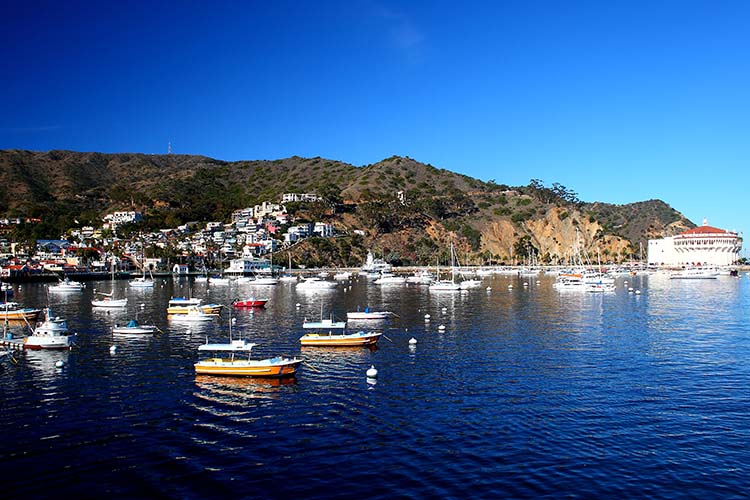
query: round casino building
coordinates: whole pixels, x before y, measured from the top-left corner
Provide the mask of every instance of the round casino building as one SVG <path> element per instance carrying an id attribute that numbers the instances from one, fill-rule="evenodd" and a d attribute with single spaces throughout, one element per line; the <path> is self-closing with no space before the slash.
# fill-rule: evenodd
<path id="1" fill-rule="evenodd" d="M 742 236 L 736 232 L 728 231 L 710 226 L 705 219 L 703 225 L 689 230 L 677 235 L 656 240 L 648 240 L 648 264 L 652 266 L 677 267 L 710 266 L 730 266 L 736 264 L 740 257 L 740 252 L 742 245 Z"/>

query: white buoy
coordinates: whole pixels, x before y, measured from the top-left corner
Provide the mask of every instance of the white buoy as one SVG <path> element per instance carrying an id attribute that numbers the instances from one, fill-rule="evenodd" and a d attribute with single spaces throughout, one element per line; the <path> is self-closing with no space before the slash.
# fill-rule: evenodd
<path id="1" fill-rule="evenodd" d="M 628 290 L 629 293 L 632 293 L 634 290 L 631 286 Z"/>
<path id="2" fill-rule="evenodd" d="M 410 346 L 416 345 L 417 343 L 417 341 L 414 337 L 410 338 L 408 342 Z"/>
<path id="3" fill-rule="evenodd" d="M 636 295 L 640 295 L 641 293 L 641 291 L 640 290 L 636 290 L 635 293 Z"/>
<path id="4" fill-rule="evenodd" d="M 443 331 L 445 330 L 445 326 L 441 324 L 440 326 L 439 324 L 438 330 Z"/>
<path id="5" fill-rule="evenodd" d="M 510 283 L 508 286 L 508 289 L 512 289 L 513 287 L 512 283 L 511 285 Z"/>
<path id="6" fill-rule="evenodd" d="M 301 304 L 300 303 L 296 303 L 296 308 L 300 308 L 301 306 Z"/>
<path id="7" fill-rule="evenodd" d="M 110 353 L 114 354 L 117 350 L 117 346 L 116 345 L 112 345 L 109 350 L 110 352 Z"/>
<path id="8" fill-rule="evenodd" d="M 141 303 L 140 305 L 140 309 L 141 307 L 142 309 L 145 308 L 145 303 Z"/>
<path id="9" fill-rule="evenodd" d="M 431 316 L 429 315 L 431 314 L 425 314 L 424 317 L 425 320 L 428 321 L 429 321 Z"/>
<path id="10" fill-rule="evenodd" d="M 370 369 L 367 370 L 366 373 L 367 378 L 377 378 L 378 374 L 378 370 L 376 369 L 375 369 L 374 365 L 371 365 Z"/>
<path id="11" fill-rule="evenodd" d="M 237 320 L 237 318 L 232 318 L 232 323 L 235 324 L 236 324 Z M 252 313 L 252 308 L 251 311 Z"/>
<path id="12" fill-rule="evenodd" d="M 492 289 L 489 285 L 487 288 L 486 286 L 486 291 L 488 291 L 488 292 L 492 290 Z"/>
<path id="13" fill-rule="evenodd" d="M 443 306 L 442 311 L 444 314 L 447 310 L 447 308 L 445 307 L 444 308 Z"/>
<path id="14" fill-rule="evenodd" d="M 58 360 L 55 364 L 56 367 L 58 368 L 62 368 L 65 364 L 66 363 L 62 360 Z"/>
<path id="15" fill-rule="evenodd" d="M 528 282 L 524 282 L 523 285 L 524 287 L 528 287 L 529 285 L 529 283 Z"/>

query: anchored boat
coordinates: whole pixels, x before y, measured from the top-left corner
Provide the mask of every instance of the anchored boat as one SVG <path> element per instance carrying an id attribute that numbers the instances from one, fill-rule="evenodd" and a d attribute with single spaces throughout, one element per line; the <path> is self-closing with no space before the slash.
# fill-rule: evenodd
<path id="1" fill-rule="evenodd" d="M 211 353 L 211 357 L 198 361 L 195 365 L 196 374 L 232 376 L 267 377 L 273 377 L 277 378 L 294 376 L 303 359 L 297 357 L 289 358 L 281 356 L 261 359 L 254 359 L 250 357 L 252 348 L 257 345 L 243 340 L 231 340 L 227 343 L 211 344 L 207 343 L 198 347 L 198 351 Z M 246 354 L 247 356 L 237 357 L 241 354 Z"/>
<path id="2" fill-rule="evenodd" d="M 69 334 L 66 320 L 59 317 L 53 317 L 50 307 L 45 309 L 45 321 L 39 324 L 32 330 L 32 334 L 24 339 L 24 348 L 35 350 L 44 349 L 71 349 L 77 334 Z"/>
<path id="3" fill-rule="evenodd" d="M 301 337 L 300 340 L 302 346 L 339 346 L 343 347 L 360 346 L 371 346 L 376 344 L 383 332 L 370 332 L 360 331 L 355 333 L 309 333 Z"/>

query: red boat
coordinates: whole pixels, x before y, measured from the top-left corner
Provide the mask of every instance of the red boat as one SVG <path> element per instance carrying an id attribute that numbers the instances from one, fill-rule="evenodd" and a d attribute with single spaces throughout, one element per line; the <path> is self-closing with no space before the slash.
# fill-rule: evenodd
<path id="1" fill-rule="evenodd" d="M 264 307 L 266 303 L 267 303 L 269 299 L 259 299 L 252 298 L 245 300 L 241 300 L 235 299 L 232 303 L 234 307 Z"/>

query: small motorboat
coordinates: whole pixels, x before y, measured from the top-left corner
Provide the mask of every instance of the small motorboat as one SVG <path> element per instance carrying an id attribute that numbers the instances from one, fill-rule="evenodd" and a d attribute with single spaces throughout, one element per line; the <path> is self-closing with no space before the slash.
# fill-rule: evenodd
<path id="1" fill-rule="evenodd" d="M 127 306 L 127 298 L 115 299 L 112 294 L 109 294 L 101 292 L 95 292 L 103 297 L 96 299 L 92 299 L 91 303 L 93 307 L 110 308 L 122 308 Z"/>
<path id="2" fill-rule="evenodd" d="M 209 322 L 214 320 L 219 315 L 213 314 L 209 314 L 205 312 L 197 306 L 189 306 L 187 313 L 176 314 L 172 314 L 168 316 L 169 319 L 176 322 Z"/>
<path id="3" fill-rule="evenodd" d="M 64 280 L 55 285 L 48 286 L 48 290 L 52 292 L 79 292 L 83 290 L 84 284 L 80 282 L 68 280 L 70 279 L 66 277 Z"/>
<path id="4" fill-rule="evenodd" d="M 172 306 L 179 307 L 186 306 L 200 305 L 203 299 L 197 298 L 175 297 L 171 297 L 168 303 L 168 307 L 174 307 Z"/>
<path id="5" fill-rule="evenodd" d="M 154 288 L 154 283 L 153 279 L 150 279 L 145 277 L 137 277 L 130 281 L 129 286 L 136 288 Z"/>
<path id="6" fill-rule="evenodd" d="M 167 314 L 172 315 L 186 314 L 193 308 L 197 308 L 207 314 L 211 314 L 216 315 L 220 313 L 224 306 L 221 304 L 212 304 L 194 305 L 175 305 L 169 306 L 167 310 Z"/>
<path id="7" fill-rule="evenodd" d="M 244 300 L 235 299 L 232 303 L 233 307 L 242 308 L 256 308 L 265 307 L 265 304 L 268 302 L 269 298 L 260 299 L 252 298 Z"/>
<path id="8" fill-rule="evenodd" d="M 297 357 L 289 358 L 281 356 L 261 359 L 251 359 L 250 354 L 252 349 L 256 344 L 241 340 L 233 340 L 228 343 L 212 344 L 207 343 L 198 347 L 198 352 L 209 352 L 211 357 L 201 360 L 194 364 L 196 374 L 209 375 L 264 377 L 278 378 L 294 376 L 303 359 Z M 239 353 L 247 353 L 247 357 L 239 358 L 235 356 Z M 223 357 L 214 357 L 228 352 L 230 355 Z"/>
<path id="9" fill-rule="evenodd" d="M 305 318 L 303 321 L 303 329 L 343 329 L 347 326 L 345 321 L 340 322 L 332 320 L 334 318 L 328 318 L 322 319 L 318 321 L 313 322 L 309 321 Z"/>
<path id="10" fill-rule="evenodd" d="M 15 302 L 5 302 L 0 304 L 0 321 L 7 321 L 14 324 L 31 324 L 37 321 L 42 312 L 42 309 L 25 308 L 21 308 L 19 304 Z"/>
<path id="11" fill-rule="evenodd" d="M 52 315 L 51 309 L 49 307 L 45 309 L 45 321 L 39 324 L 32 330 L 32 334 L 24 338 L 24 348 L 33 350 L 48 349 L 71 349 L 77 334 L 69 334 L 66 320 Z"/>
<path id="12" fill-rule="evenodd" d="M 131 319 L 127 324 L 123 326 L 115 325 L 113 328 L 113 334 L 122 335 L 146 335 L 153 334 L 160 330 L 154 325 L 140 325 L 135 319 Z"/>
<path id="13" fill-rule="evenodd" d="M 300 340 L 302 346 L 332 346 L 337 347 L 368 346 L 372 346 L 376 344 L 383 332 L 368 332 L 360 331 L 355 333 L 308 333 L 301 337 Z"/>
<path id="14" fill-rule="evenodd" d="M 362 321 L 365 320 L 383 320 L 388 319 L 392 316 L 394 316 L 394 313 L 387 311 L 370 311 L 368 307 L 364 309 L 366 310 L 362 311 L 347 312 L 347 319 L 350 320 Z"/>
<path id="15" fill-rule="evenodd" d="M 303 290 L 331 290 L 337 288 L 338 282 L 322 279 L 318 277 L 309 277 L 303 281 L 296 284 L 296 289 Z"/>

